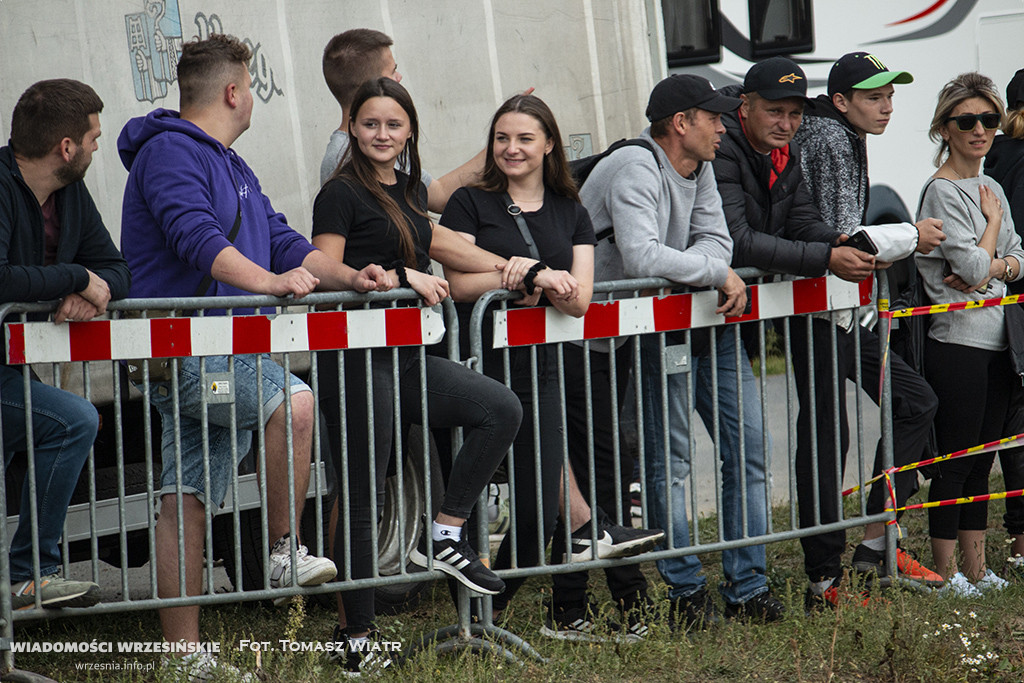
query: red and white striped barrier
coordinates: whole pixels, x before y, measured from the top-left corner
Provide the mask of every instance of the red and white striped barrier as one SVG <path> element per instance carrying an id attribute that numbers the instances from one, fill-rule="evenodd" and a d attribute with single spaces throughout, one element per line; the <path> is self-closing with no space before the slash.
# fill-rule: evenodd
<path id="1" fill-rule="evenodd" d="M 856 284 L 832 276 L 820 277 L 750 286 L 751 313 L 736 317 L 727 317 L 715 313 L 718 303 L 718 292 L 714 290 L 657 297 L 648 297 L 592 303 L 584 317 L 576 318 L 562 313 L 553 307 L 517 308 L 494 312 L 494 348 L 501 348 L 594 339 L 718 326 L 727 323 L 735 323 L 852 308 L 870 304 L 872 299 L 872 277 Z"/>
<path id="2" fill-rule="evenodd" d="M 435 344 L 440 341 L 445 331 L 443 316 L 438 308 L 397 308 L 228 317 L 224 316 L 77 321 L 60 325 L 49 322 L 9 323 L 5 325 L 7 364 L 17 364 L 272 353 Z"/>

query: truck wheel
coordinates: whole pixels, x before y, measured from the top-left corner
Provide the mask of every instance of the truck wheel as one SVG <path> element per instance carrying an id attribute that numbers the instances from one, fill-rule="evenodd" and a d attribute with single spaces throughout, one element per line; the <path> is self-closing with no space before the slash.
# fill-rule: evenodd
<path id="1" fill-rule="evenodd" d="M 426 513 L 426 506 L 423 469 L 422 442 L 418 427 L 411 427 L 407 441 L 408 447 L 404 462 L 402 491 L 398 486 L 397 476 L 391 476 L 386 480 L 385 499 L 378 531 L 379 553 L 378 563 L 381 576 L 392 576 L 400 573 L 403 548 L 406 559 L 418 541 L 423 529 L 423 518 Z M 414 582 L 376 587 L 376 613 L 382 615 L 396 614 L 419 605 L 421 591 L 431 582 Z M 432 510 L 427 519 L 432 519 L 440 505 L 444 489 L 436 452 L 432 447 L 430 460 L 431 472 L 431 498 Z M 399 533 L 399 516 L 404 517 L 405 535 L 404 540 Z M 404 510 L 399 509 L 398 501 L 400 497 L 404 502 Z"/>

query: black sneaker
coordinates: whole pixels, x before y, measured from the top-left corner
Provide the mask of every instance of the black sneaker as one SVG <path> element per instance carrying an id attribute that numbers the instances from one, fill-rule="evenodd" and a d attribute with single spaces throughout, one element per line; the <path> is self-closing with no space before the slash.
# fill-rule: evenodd
<path id="1" fill-rule="evenodd" d="M 464 537 L 457 541 L 449 538 L 439 541 L 433 541 L 433 568 L 448 574 L 472 590 L 482 594 L 495 595 L 504 591 L 505 583 L 482 563 L 476 552 Z M 425 527 L 418 544 L 409 554 L 410 561 L 419 567 L 428 568 L 427 547 L 426 535 L 432 532 L 429 522 Z"/>
<path id="2" fill-rule="evenodd" d="M 739 619 L 763 623 L 779 621 L 785 616 L 785 606 L 767 590 L 741 603 L 733 604 L 726 603 L 724 614 L 726 620 Z"/>
<path id="3" fill-rule="evenodd" d="M 334 650 L 328 653 L 328 657 L 341 668 L 342 675 L 348 677 L 360 677 L 364 675 L 374 675 L 382 672 L 394 663 L 391 650 L 382 641 L 379 630 L 371 629 L 366 640 L 353 641 L 340 627 L 336 625 L 333 632 Z"/>
<path id="4" fill-rule="evenodd" d="M 935 588 L 942 587 L 944 583 L 943 577 L 918 561 L 915 554 L 911 551 L 897 547 L 896 560 L 899 579 Z M 852 561 L 854 572 L 863 575 L 868 582 L 875 577 L 883 577 L 885 573 L 885 550 L 876 551 L 861 543 L 855 549 Z"/>
<path id="5" fill-rule="evenodd" d="M 621 601 L 619 608 L 624 627 L 623 636 L 631 642 L 643 640 L 649 633 L 648 622 L 655 613 L 655 604 L 644 592 L 627 599 Z"/>
<path id="6" fill-rule="evenodd" d="M 571 535 L 571 560 L 575 562 L 597 559 L 606 559 L 633 556 L 654 548 L 664 537 L 664 531 L 657 529 L 638 529 L 614 524 L 607 520 L 600 520 L 598 524 L 597 537 L 596 558 L 592 550 L 591 521 L 587 522 Z M 568 558 L 563 558 L 563 562 L 569 562 Z"/>
<path id="7" fill-rule="evenodd" d="M 630 643 L 639 642 L 640 636 L 624 631 L 622 625 L 611 619 L 599 617 L 599 607 L 593 602 L 573 607 L 559 607 L 553 608 L 549 602 L 545 601 L 545 624 L 540 630 L 541 634 L 550 638 L 578 642 L 609 642 Z"/>
<path id="8" fill-rule="evenodd" d="M 690 596 L 674 599 L 670 602 L 669 619 L 670 630 L 702 630 L 719 625 L 722 621 L 709 591 L 705 587 Z"/>

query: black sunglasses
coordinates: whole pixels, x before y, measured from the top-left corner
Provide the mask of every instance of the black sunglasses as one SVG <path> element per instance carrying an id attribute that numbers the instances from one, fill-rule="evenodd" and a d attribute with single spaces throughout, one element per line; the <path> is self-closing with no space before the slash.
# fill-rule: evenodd
<path id="1" fill-rule="evenodd" d="M 963 132 L 967 132 L 973 130 L 979 120 L 986 130 L 994 130 L 999 127 L 1001 120 L 1000 114 L 996 113 L 986 113 L 982 114 L 966 114 L 947 118 L 945 122 L 955 121 L 959 130 Z"/>

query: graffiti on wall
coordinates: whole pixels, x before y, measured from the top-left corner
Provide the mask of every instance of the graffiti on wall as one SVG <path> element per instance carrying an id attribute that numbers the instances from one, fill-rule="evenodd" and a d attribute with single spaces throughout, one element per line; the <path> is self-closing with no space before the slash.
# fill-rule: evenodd
<path id="1" fill-rule="evenodd" d="M 275 95 L 283 95 L 283 91 L 276 84 L 273 70 L 269 65 L 265 54 L 260 43 L 254 43 L 250 38 L 246 37 L 241 40 L 252 51 L 252 58 L 249 65 L 249 70 L 252 80 L 251 88 L 259 99 L 266 103 Z M 206 15 L 200 12 L 195 15 L 194 20 L 200 39 L 205 39 L 212 33 L 224 33 L 223 25 L 219 16 L 215 14 Z"/>
<path id="2" fill-rule="evenodd" d="M 135 94 L 138 101 L 154 102 L 167 96 L 169 85 L 176 80 L 177 64 L 181 54 L 183 35 L 178 0 L 142 0 L 142 12 L 125 15 L 126 34 Z M 253 53 L 248 68 L 253 81 L 251 87 L 255 96 L 267 104 L 273 96 L 285 94 L 275 80 L 275 74 L 260 43 L 246 37 L 241 40 Z M 223 23 L 219 15 L 197 12 L 193 19 L 199 39 L 207 39 L 211 33 L 224 33 Z"/>
<path id="3" fill-rule="evenodd" d="M 143 0 L 143 11 L 125 16 L 126 31 L 136 100 L 153 102 L 168 95 L 168 87 L 176 78 L 176 69 L 182 46 L 182 31 L 177 0 Z"/>

